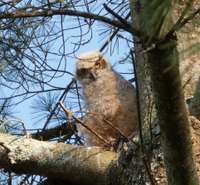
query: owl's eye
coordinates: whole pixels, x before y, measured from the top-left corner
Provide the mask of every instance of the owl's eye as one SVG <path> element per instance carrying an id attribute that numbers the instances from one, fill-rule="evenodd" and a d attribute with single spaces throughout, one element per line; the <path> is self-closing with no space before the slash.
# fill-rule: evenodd
<path id="1" fill-rule="evenodd" d="M 95 63 L 95 67 L 99 68 L 100 66 L 100 61 L 96 61 Z"/>
<path id="2" fill-rule="evenodd" d="M 76 74 L 78 75 L 76 76 L 85 76 L 88 72 L 88 70 L 84 68 L 77 70 Z"/>
<path id="3" fill-rule="evenodd" d="M 87 73 L 87 69 L 83 69 L 85 68 L 81 69 L 80 68 L 80 72 L 84 74 Z"/>

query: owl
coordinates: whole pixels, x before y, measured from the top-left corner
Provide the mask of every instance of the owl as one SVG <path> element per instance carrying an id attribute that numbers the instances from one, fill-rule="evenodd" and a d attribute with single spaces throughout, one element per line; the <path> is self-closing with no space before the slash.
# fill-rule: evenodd
<path id="1" fill-rule="evenodd" d="M 109 62 L 101 52 L 97 51 L 90 51 L 92 52 L 85 53 L 79 56 L 76 67 L 76 77 L 82 86 L 87 109 L 88 110 L 84 119 L 84 122 L 86 126 L 95 132 L 92 132 L 86 128 L 79 125 L 78 130 L 80 134 L 84 139 L 86 147 L 87 146 L 114 147 L 115 148 L 122 137 L 128 139 L 137 133 L 138 122 L 138 118 L 136 100 L 136 94 L 134 86 L 128 81 L 123 78 L 120 74 L 113 70 Z"/>

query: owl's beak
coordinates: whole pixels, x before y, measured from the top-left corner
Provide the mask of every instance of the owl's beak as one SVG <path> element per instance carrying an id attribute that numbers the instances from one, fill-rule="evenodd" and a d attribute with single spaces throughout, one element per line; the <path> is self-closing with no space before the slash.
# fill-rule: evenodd
<path id="1" fill-rule="evenodd" d="M 94 81 L 96 80 L 97 76 L 94 71 L 90 71 L 90 75 L 89 78 Z"/>

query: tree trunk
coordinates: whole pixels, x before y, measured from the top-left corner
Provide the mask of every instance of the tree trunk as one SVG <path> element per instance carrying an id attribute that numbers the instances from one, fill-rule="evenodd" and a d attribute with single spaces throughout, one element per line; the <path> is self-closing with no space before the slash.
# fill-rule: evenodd
<path id="1" fill-rule="evenodd" d="M 200 120 L 200 51 L 199 53 L 200 47 L 200 31 L 198 22 L 200 18 L 200 15 L 197 15 L 194 19 L 187 24 L 177 33 L 178 43 L 178 48 L 180 59 L 180 69 L 182 81 L 183 86 L 186 100 L 188 100 L 190 114 L 194 115 L 194 116 Z M 184 9 L 184 3 L 183 5 L 178 7 L 174 13 L 175 14 L 174 18 L 176 18 L 180 16 L 180 12 Z M 191 11 L 195 11 L 199 6 L 199 0 L 194 0 L 192 8 L 191 6 Z"/>
<path id="2" fill-rule="evenodd" d="M 142 63 L 148 63 L 145 65 L 150 65 L 151 72 L 148 71 L 152 78 L 153 87 L 153 91 L 162 137 L 162 143 L 166 168 L 167 172 L 168 182 L 171 185 L 192 185 L 198 185 L 198 178 L 197 176 L 193 158 L 191 138 L 188 116 L 185 105 L 183 91 L 179 69 L 179 64 L 185 67 L 185 64 L 180 63 L 178 55 L 176 38 L 170 38 L 166 38 L 161 42 L 152 47 L 153 45 L 149 44 L 149 48 L 142 48 L 138 43 L 135 43 L 135 51 L 140 53 L 135 53 L 137 71 L 141 70 L 140 65 L 146 66 L 139 61 L 142 59 Z M 132 0 L 131 4 L 133 12 L 134 27 L 136 23 L 138 28 L 142 31 L 138 18 L 141 12 L 146 10 L 150 7 L 144 7 L 136 1 Z M 146 90 L 145 85 L 147 85 L 150 90 L 148 82 L 138 88 L 141 92 Z M 139 39 L 144 41 L 149 39 L 144 30 L 144 35 Z M 191 89 L 192 80 L 186 85 L 191 86 L 184 89 Z M 138 74 L 138 80 L 142 83 L 144 76 L 141 78 Z M 188 82 L 188 80 L 182 76 L 182 80 Z M 184 41 L 180 39 L 179 48 L 180 50 L 180 43 Z M 145 103 L 141 99 L 139 103 Z M 146 69 L 141 73 L 145 74 Z M 140 47 L 140 51 L 136 49 Z"/>
<path id="3" fill-rule="evenodd" d="M 162 139 L 162 143 L 168 179 L 168 183 L 171 185 L 192 185 L 198 185 L 198 180 L 196 172 L 193 158 L 191 138 L 189 122 L 185 105 L 184 98 L 181 81 L 179 70 L 179 65 L 178 54 L 176 46 L 176 40 L 170 39 L 156 46 L 156 48 L 149 52 L 149 62 L 151 66 L 155 100 L 157 108 L 160 128 L 161 128 Z"/>

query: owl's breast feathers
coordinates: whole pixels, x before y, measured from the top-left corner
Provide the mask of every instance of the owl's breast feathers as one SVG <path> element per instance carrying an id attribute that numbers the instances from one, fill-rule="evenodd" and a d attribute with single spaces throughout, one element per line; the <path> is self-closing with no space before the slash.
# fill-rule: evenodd
<path id="1" fill-rule="evenodd" d="M 111 69 L 110 65 L 108 61 L 102 54 L 98 52 L 92 53 L 92 57 L 87 54 L 83 56 L 84 60 L 80 59 L 77 65 L 77 73 L 78 79 L 82 85 L 86 103 L 88 107 L 89 113 L 86 115 L 85 122 L 89 127 L 95 131 L 105 139 L 114 141 L 119 139 L 121 133 L 128 137 L 137 130 L 137 114 L 136 99 L 135 90 L 131 83 L 126 80 L 119 74 Z M 103 146 L 104 144 L 101 140 L 85 128 L 81 128 L 80 131 L 85 138 L 86 145 L 92 145 Z M 89 76 L 92 74 L 93 77 Z"/>

